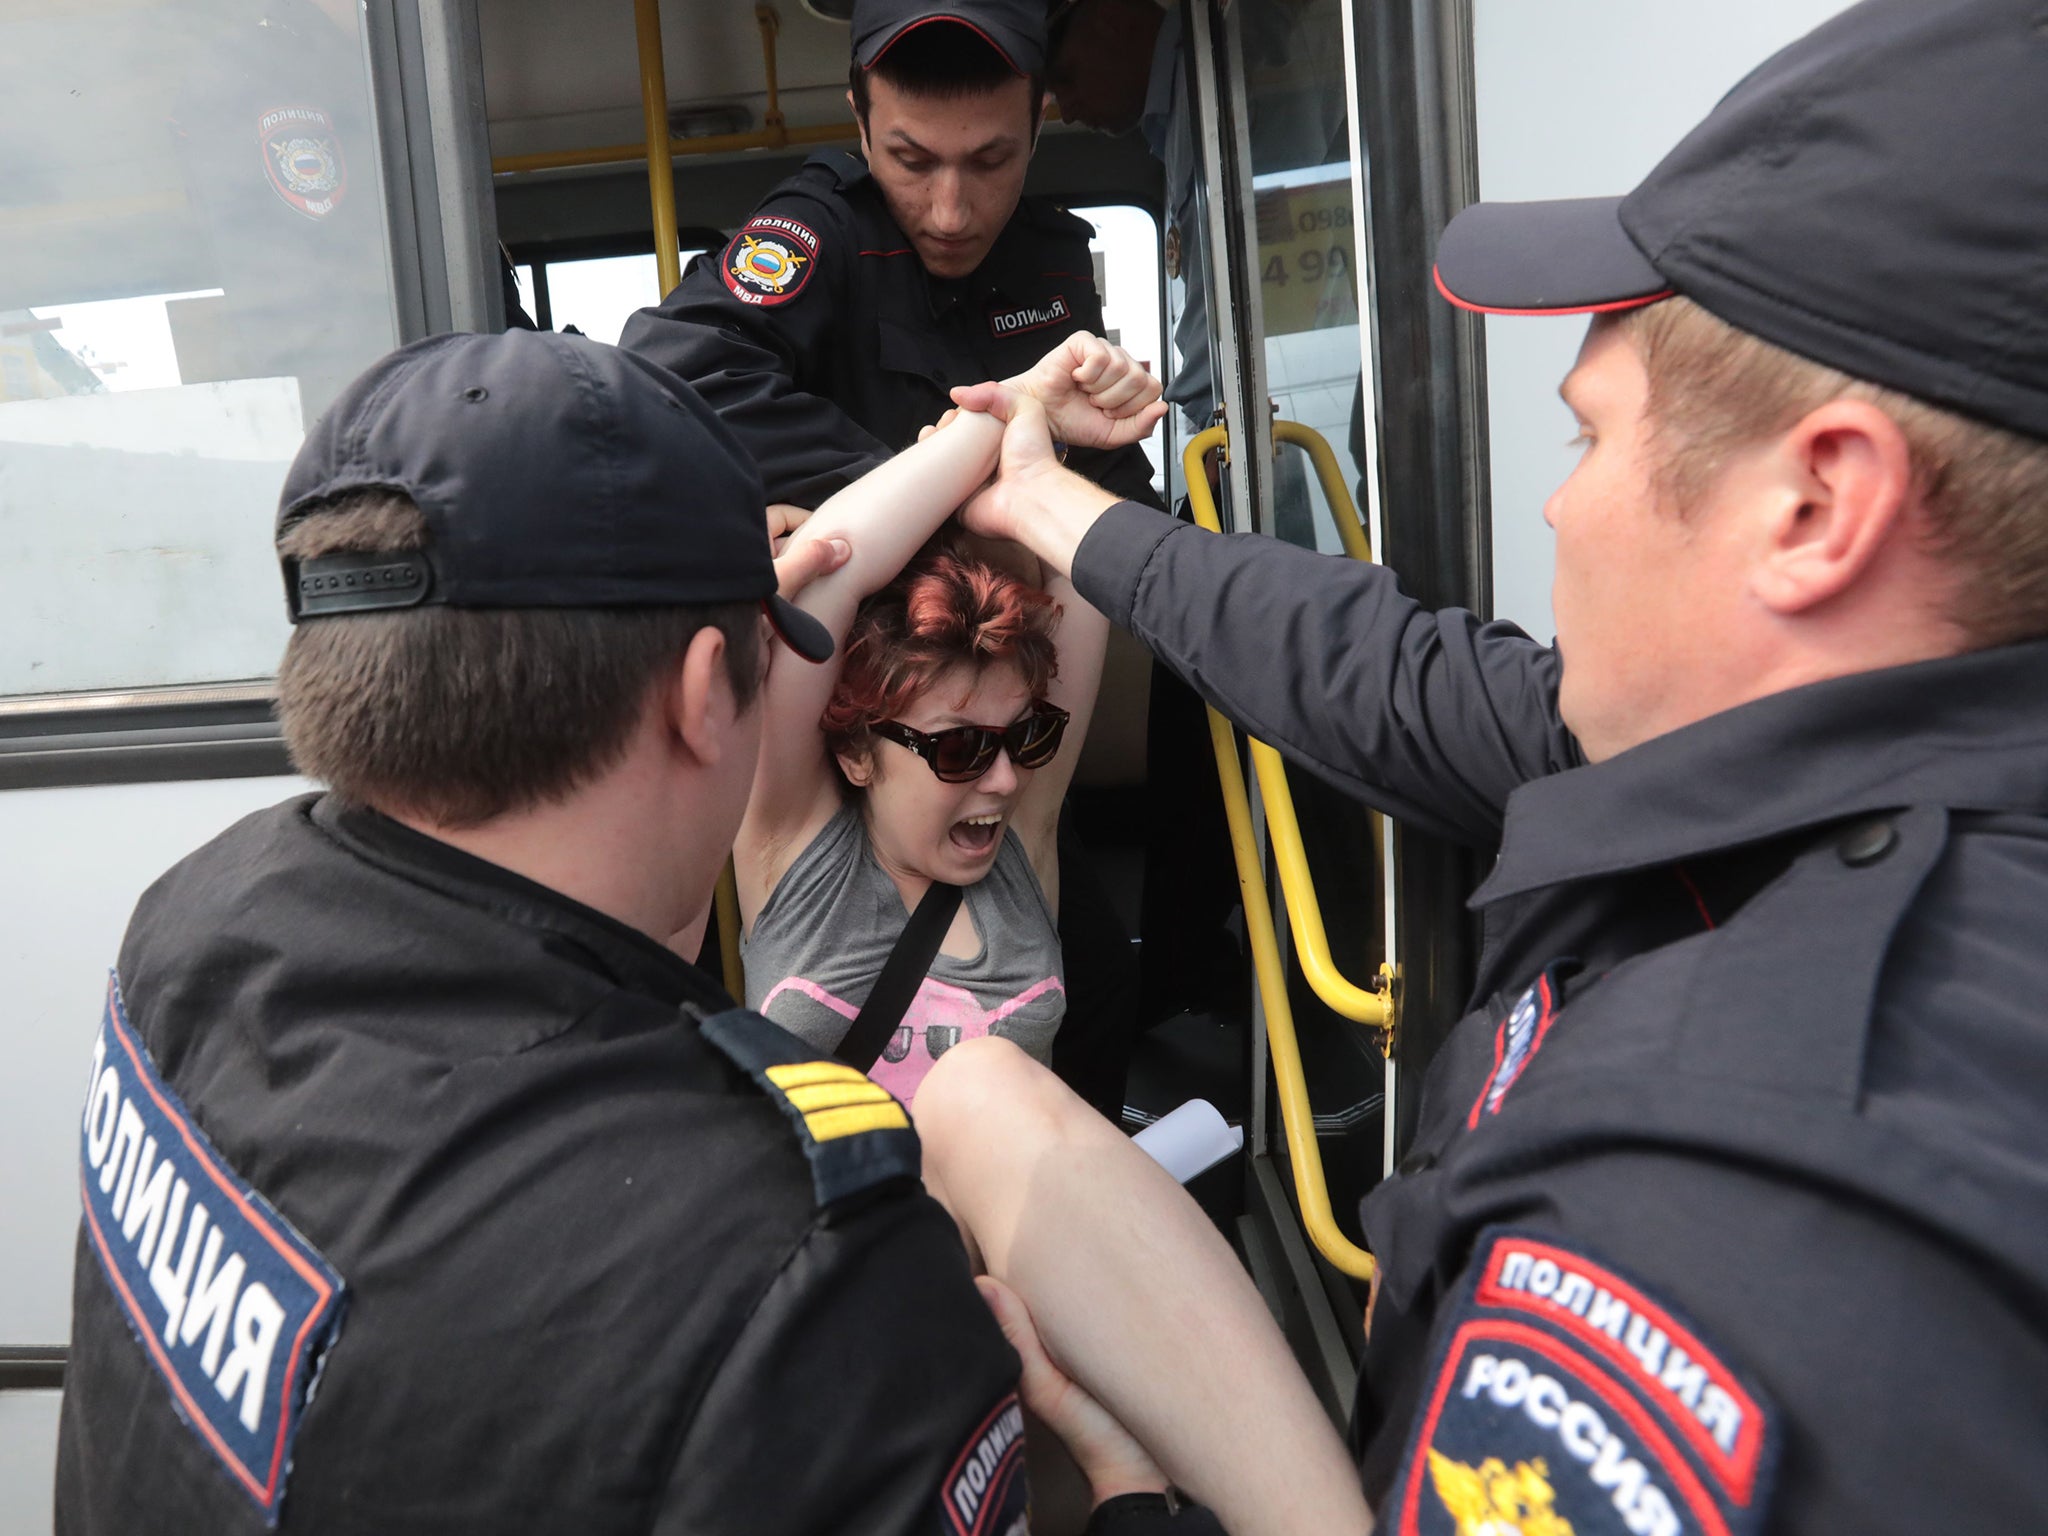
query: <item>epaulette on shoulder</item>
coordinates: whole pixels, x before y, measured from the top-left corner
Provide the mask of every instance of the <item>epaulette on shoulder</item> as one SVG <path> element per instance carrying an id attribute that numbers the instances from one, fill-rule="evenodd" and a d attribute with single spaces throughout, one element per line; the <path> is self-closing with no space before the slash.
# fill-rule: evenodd
<path id="1" fill-rule="evenodd" d="M 817 168 L 827 176 L 834 187 L 844 190 L 868 180 L 871 174 L 867 161 L 847 150 L 822 150 L 808 157 L 800 169 L 800 175 Z"/>
<path id="2" fill-rule="evenodd" d="M 707 1017 L 699 1026 L 702 1037 L 753 1078 L 793 1125 L 809 1160 L 818 1205 L 825 1208 L 892 1180 L 921 1177 L 920 1143 L 902 1104 L 852 1066 L 822 1057 L 797 1037 L 752 1010 L 732 1009 Z"/>
<path id="3" fill-rule="evenodd" d="M 1049 231 L 1077 237 L 1085 243 L 1095 233 L 1093 224 L 1057 202 L 1043 196 L 1031 196 L 1020 200 L 1019 208 L 1036 226 Z"/>

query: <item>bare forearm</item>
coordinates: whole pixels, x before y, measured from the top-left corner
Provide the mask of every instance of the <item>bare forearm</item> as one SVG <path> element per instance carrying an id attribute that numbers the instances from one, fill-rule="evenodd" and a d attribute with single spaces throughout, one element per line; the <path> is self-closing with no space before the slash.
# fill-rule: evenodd
<path id="1" fill-rule="evenodd" d="M 838 537 L 851 544 L 853 555 L 842 570 L 809 590 L 822 597 L 828 584 L 864 596 L 891 581 L 917 550 L 985 480 L 994 464 L 1003 426 L 987 416 L 963 413 L 941 430 L 889 460 L 828 499 L 795 535 L 792 542 Z"/>

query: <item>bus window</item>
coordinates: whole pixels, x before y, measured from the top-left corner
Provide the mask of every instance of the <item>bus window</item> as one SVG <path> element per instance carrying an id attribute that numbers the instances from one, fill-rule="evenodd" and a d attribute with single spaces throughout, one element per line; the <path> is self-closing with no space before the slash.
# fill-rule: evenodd
<path id="1" fill-rule="evenodd" d="M 654 253 L 549 261 L 544 267 L 554 330 L 562 330 L 571 325 L 593 339 L 615 345 L 627 319 L 636 311 L 659 302 L 659 284 Z M 685 267 L 699 252 L 684 249 L 680 258 Z"/>
<path id="2" fill-rule="evenodd" d="M 1162 355 L 1160 322 L 1159 224 L 1149 211 L 1129 204 L 1074 207 L 1071 211 L 1095 226 L 1089 247 L 1094 256 L 1096 284 L 1103 301 L 1104 325 L 1110 339 L 1150 366 L 1156 375 L 1167 376 L 1169 360 Z M 1142 445 L 1154 468 L 1154 487 L 1164 493 L 1165 434 L 1153 434 Z"/>
<path id="3" fill-rule="evenodd" d="M 9 104 L 0 138 L 0 219 L 9 257 L 0 267 L 0 533 L 9 551 L 9 587 L 0 609 L 0 695 L 13 696 L 259 679 L 272 673 L 287 629 L 267 533 L 281 479 L 308 423 L 358 370 L 397 341 L 383 192 L 358 7 L 335 0 L 169 0 L 140 7 L 39 7 L 0 22 L 0 54 L 8 58 Z"/>
<path id="4" fill-rule="evenodd" d="M 1277 417 L 1310 426 L 1328 439 L 1356 499 L 1361 474 L 1354 458 L 1362 428 L 1361 360 L 1351 174 L 1347 145 L 1342 15 L 1335 0 L 1298 6 L 1254 1 L 1243 6 L 1240 22 L 1254 196 L 1252 263 L 1256 264 L 1268 392 Z M 1274 463 L 1272 534 L 1330 554 L 1343 551 L 1332 512 L 1303 454 L 1283 450 Z"/>
<path id="5" fill-rule="evenodd" d="M 541 328 L 564 331 L 573 326 L 578 333 L 615 346 L 625 323 L 634 312 L 657 302 L 659 293 L 658 265 L 652 252 L 611 255 L 543 258 L 514 265 L 522 302 Z M 679 253 L 685 268 L 702 249 L 685 247 Z"/>

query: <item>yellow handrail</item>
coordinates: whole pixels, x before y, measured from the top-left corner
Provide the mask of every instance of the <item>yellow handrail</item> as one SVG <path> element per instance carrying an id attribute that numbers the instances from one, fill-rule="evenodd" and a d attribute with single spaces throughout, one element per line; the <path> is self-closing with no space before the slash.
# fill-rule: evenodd
<path id="1" fill-rule="evenodd" d="M 715 154 L 758 149 L 773 149 L 858 141 L 859 128 L 852 120 L 840 122 L 761 129 L 734 133 L 669 138 L 666 143 L 671 157 Z M 522 174 L 552 170 L 638 162 L 647 158 L 647 141 L 584 148 L 497 156 L 491 162 L 494 175 Z"/>
<path id="2" fill-rule="evenodd" d="M 1383 991 L 1362 989 L 1340 973 L 1330 949 L 1283 761 L 1275 749 L 1254 738 L 1248 743 L 1266 813 L 1270 841 L 1303 976 L 1322 1001 L 1341 1016 L 1363 1025 L 1384 1031 L 1389 1017 L 1389 998 Z"/>
<path id="3" fill-rule="evenodd" d="M 667 138 L 667 109 L 661 21 L 658 0 L 634 0 L 644 133 L 649 146 Z M 672 166 L 650 153 L 646 154 L 658 277 L 662 299 L 681 282 Z"/>
<path id="4" fill-rule="evenodd" d="M 1360 988 L 1341 973 L 1329 945 L 1282 757 L 1265 742 L 1248 739 L 1295 944 L 1305 978 L 1324 1003 L 1346 1019 L 1391 1033 L 1393 969 L 1382 964 L 1378 988 Z M 1315 466 L 1341 539 L 1352 557 L 1370 561 L 1370 547 L 1333 451 L 1320 433 L 1299 423 L 1277 420 L 1273 424 L 1275 439 L 1305 448 Z M 1190 468 L 1191 502 L 1204 526 L 1221 531 L 1204 474 L 1198 499 L 1192 488 L 1196 476 Z M 1370 814 L 1374 846 L 1379 846 L 1379 814 Z"/>
<path id="5" fill-rule="evenodd" d="M 1207 713 L 1265 1020 L 1297 1196 L 1307 1234 L 1324 1257 L 1343 1273 L 1369 1281 L 1376 1273 L 1376 1261 L 1339 1229 L 1330 1201 L 1283 971 L 1275 926 L 1252 828 L 1249 799 L 1237 753 L 1234 727 L 1212 707 Z M 1191 507 L 1202 526 L 1218 533 L 1222 528 L 1202 464 L 1205 453 L 1227 441 L 1226 430 L 1217 426 L 1195 435 L 1185 446 L 1183 464 Z"/>
<path id="6" fill-rule="evenodd" d="M 666 93 L 659 0 L 634 0 L 637 48 L 644 124 L 649 144 L 667 136 Z M 659 289 L 657 299 L 663 298 L 679 284 L 681 278 L 672 165 L 646 154 Z M 729 858 L 718 879 L 713 907 L 719 934 L 722 978 L 727 991 L 734 999 L 745 999 L 744 973 L 739 950 L 740 922 L 734 871 Z M 764 47 L 772 51 L 772 12 L 761 18 Z M 774 76 L 771 66 L 771 102 Z"/>
<path id="7" fill-rule="evenodd" d="M 1324 1003 L 1343 1017 L 1389 1032 L 1392 968 L 1381 965 L 1382 990 L 1361 989 L 1340 972 L 1329 947 L 1282 758 L 1267 744 L 1254 740 L 1249 745 L 1268 822 L 1291 927 L 1305 978 Z M 1372 556 L 1369 540 L 1333 450 L 1321 433 L 1300 423 L 1276 419 L 1272 425 L 1274 439 L 1305 449 L 1314 467 L 1341 541 L 1349 557 L 1370 564 Z M 1373 847 L 1382 846 L 1379 812 L 1368 813 Z"/>
<path id="8" fill-rule="evenodd" d="M 1353 559 L 1368 563 L 1373 559 L 1368 539 L 1332 448 L 1322 434 L 1300 423 L 1276 419 L 1271 425 L 1275 440 L 1303 448 L 1308 454 L 1316 471 L 1346 553 Z"/>

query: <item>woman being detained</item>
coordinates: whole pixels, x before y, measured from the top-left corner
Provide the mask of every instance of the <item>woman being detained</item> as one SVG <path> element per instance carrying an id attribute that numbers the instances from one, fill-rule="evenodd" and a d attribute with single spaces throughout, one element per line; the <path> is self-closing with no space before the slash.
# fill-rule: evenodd
<path id="1" fill-rule="evenodd" d="M 1208 1506 L 1231 1536 L 1365 1536 L 1373 1527 L 1356 1466 L 1230 1245 L 1174 1178 L 1041 1066 L 1001 1039 L 985 1039 L 951 1052 L 923 1082 L 915 1108 L 926 1186 L 952 1213 L 988 1300 L 1021 1359 L 1023 1400 L 1065 1443 L 1090 1485 L 1099 1517 L 1090 1530 L 1216 1535 L 1207 1514 L 1166 1515 L 1160 1496 L 1170 1483 Z M 1000 476 L 967 511 L 968 522 L 1000 528 L 1000 503 L 1016 489 L 1058 470 L 1044 410 L 1014 392 L 979 386 L 954 397 L 1007 419 Z"/>
<path id="2" fill-rule="evenodd" d="M 963 887 L 963 898 L 930 969 L 870 1075 L 907 1104 L 935 1059 L 962 1040 L 997 1035 L 1044 1063 L 1066 1009 L 1057 920 L 1056 822 L 1097 691 L 1108 624 L 1060 577 L 1041 590 L 955 539 L 933 537 L 992 473 L 1004 427 L 991 416 L 962 413 L 827 501 L 792 537 L 791 544 L 840 537 L 852 549 L 846 565 L 806 587 L 796 601 L 832 632 L 836 653 L 828 664 L 775 666 L 765 687 L 761 759 L 734 852 L 749 1004 L 825 1053 L 838 1048 L 914 910 L 935 880 Z M 1078 334 L 1010 384 L 1041 402 L 1063 440 L 1095 448 L 1141 441 L 1163 413 L 1157 383 L 1119 347 Z"/>

